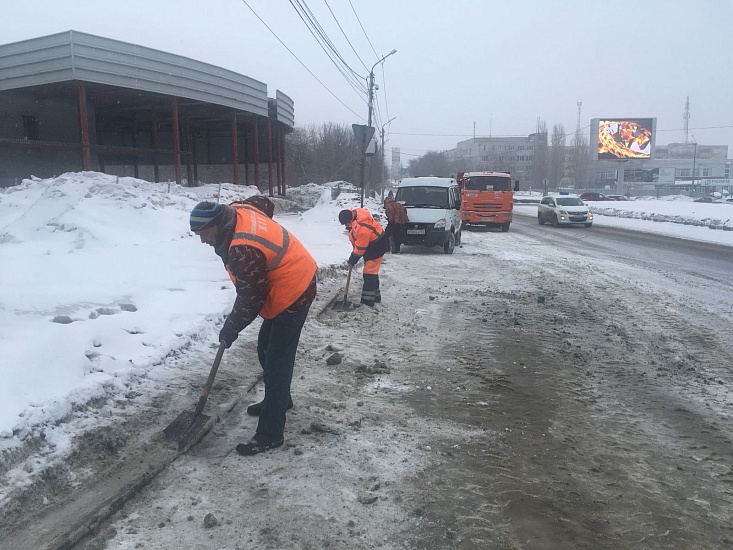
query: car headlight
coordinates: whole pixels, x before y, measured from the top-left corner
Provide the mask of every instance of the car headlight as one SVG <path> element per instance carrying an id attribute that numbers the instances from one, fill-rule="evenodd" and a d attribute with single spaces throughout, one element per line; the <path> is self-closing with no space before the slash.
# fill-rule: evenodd
<path id="1" fill-rule="evenodd" d="M 588 213 L 588 219 L 591 220 L 593 219 L 593 213 L 589 212 Z"/>
<path id="2" fill-rule="evenodd" d="M 446 223 L 445 219 L 442 219 L 435 223 L 434 228 L 437 229 L 444 229 L 446 225 Z"/>
<path id="3" fill-rule="evenodd" d="M 568 215 L 567 211 L 561 209 L 557 212 L 562 216 L 568 216 Z"/>

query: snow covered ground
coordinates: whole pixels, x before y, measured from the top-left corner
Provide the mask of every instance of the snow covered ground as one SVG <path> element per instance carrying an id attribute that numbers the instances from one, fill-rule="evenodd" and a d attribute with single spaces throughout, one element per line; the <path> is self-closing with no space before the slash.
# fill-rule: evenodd
<path id="1" fill-rule="evenodd" d="M 21 185 L 0 191 L 0 336 L 0 365 L 4 383 L 0 387 L 0 453 L 13 452 L 27 437 L 41 434 L 63 455 L 71 437 L 56 430 L 62 420 L 91 400 L 125 394 L 133 381 L 138 389 L 153 372 L 157 378 L 177 375 L 173 369 L 158 369 L 165 359 L 184 350 L 209 350 L 216 340 L 221 322 L 233 303 L 234 291 L 219 259 L 188 230 L 188 213 L 199 200 L 230 202 L 258 193 L 255 188 L 225 184 L 189 188 L 87 172 L 65 174 L 57 178 L 25 180 Z M 592 204 L 596 226 L 617 226 L 733 246 L 733 232 L 715 228 L 733 228 L 733 205 L 696 203 L 681 197 L 667 200 L 646 199 L 625 202 Z M 358 204 L 358 195 L 348 193 L 332 201 L 330 186 L 310 185 L 289 191 L 288 198 L 308 210 L 295 210 L 293 202 L 277 199 L 276 219 L 294 233 L 314 255 L 320 267 L 343 266 L 351 248 L 336 217 L 340 209 Z M 536 215 L 535 205 L 516 205 L 516 215 Z M 364 205 L 376 212 L 382 205 L 369 198 Z"/>

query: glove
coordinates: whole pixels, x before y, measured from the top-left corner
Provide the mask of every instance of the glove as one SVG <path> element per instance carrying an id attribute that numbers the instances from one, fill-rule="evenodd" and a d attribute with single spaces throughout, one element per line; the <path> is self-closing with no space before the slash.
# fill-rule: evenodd
<path id="1" fill-rule="evenodd" d="M 219 337 L 219 341 L 225 343 L 228 350 L 234 341 L 238 338 L 238 333 L 232 329 L 225 323 L 220 332 Z"/>
<path id="2" fill-rule="evenodd" d="M 352 267 L 356 265 L 361 257 L 353 253 L 352 253 L 347 261 L 348 264 Z"/>

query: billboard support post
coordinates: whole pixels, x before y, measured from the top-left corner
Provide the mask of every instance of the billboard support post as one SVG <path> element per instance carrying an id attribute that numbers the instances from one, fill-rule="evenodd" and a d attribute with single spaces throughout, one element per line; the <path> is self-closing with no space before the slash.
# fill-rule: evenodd
<path id="1" fill-rule="evenodd" d="M 617 178 L 616 195 L 625 195 L 624 191 L 624 187 L 625 171 L 624 167 L 625 161 L 620 161 L 620 167 L 617 171 Z"/>

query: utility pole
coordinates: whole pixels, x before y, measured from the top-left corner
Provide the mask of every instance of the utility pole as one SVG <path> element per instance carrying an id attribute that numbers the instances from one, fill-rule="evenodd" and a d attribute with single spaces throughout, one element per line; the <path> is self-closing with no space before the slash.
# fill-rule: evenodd
<path id="1" fill-rule="evenodd" d="M 381 132 L 381 168 L 382 196 L 385 185 L 384 172 L 385 153 L 384 155 L 385 140 L 384 138 L 385 136 L 385 127 L 393 121 L 397 117 L 394 117 L 382 125 Z"/>
<path id="2" fill-rule="evenodd" d="M 390 53 L 384 56 L 374 64 L 369 73 L 368 96 L 368 127 L 372 126 L 373 101 L 374 91 L 374 68 L 378 65 L 386 60 L 386 58 L 396 53 L 396 49 L 393 49 Z M 362 151 L 362 158 L 360 164 L 360 174 L 361 196 L 360 204 L 363 208 L 364 200 L 364 196 L 365 180 L 364 182 L 366 159 L 366 144 L 363 144 Z"/>
<path id="3" fill-rule="evenodd" d="M 695 177 L 696 161 L 697 147 L 697 143 L 696 139 L 694 135 L 692 135 L 694 146 L 693 162 L 692 169 L 692 185 L 694 189 L 695 187 Z"/>

